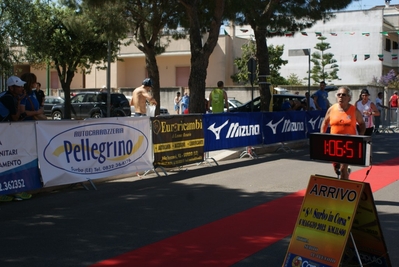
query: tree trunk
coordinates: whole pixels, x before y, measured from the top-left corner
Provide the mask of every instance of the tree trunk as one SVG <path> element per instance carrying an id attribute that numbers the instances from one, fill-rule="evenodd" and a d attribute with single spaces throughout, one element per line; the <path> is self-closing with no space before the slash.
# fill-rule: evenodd
<path id="1" fill-rule="evenodd" d="M 153 85 L 152 88 L 152 94 L 156 101 L 157 101 L 157 105 L 155 114 L 158 115 L 160 114 L 160 80 L 159 69 L 157 63 L 155 51 L 152 49 L 143 49 L 144 54 L 145 52 L 146 58 L 145 56 L 146 67 L 149 76 L 152 80 Z"/>
<path id="2" fill-rule="evenodd" d="M 70 70 L 66 70 L 67 67 L 65 66 L 56 65 L 56 67 L 60 82 L 64 93 L 65 101 L 63 118 L 66 119 L 71 119 L 71 104 L 67 105 L 67 103 L 71 103 L 70 99 L 70 95 L 71 91 L 70 88 L 75 72 Z"/>
<path id="3" fill-rule="evenodd" d="M 191 59 L 191 67 L 189 80 L 188 84 L 190 91 L 190 96 L 189 113 L 205 113 L 205 86 L 206 86 L 205 82 L 207 75 L 207 69 L 209 62 L 209 57 L 204 57 L 206 56 L 198 55 L 201 53 L 193 53 Z"/>
<path id="4" fill-rule="evenodd" d="M 217 44 L 225 5 L 225 0 L 215 0 L 212 18 L 210 25 L 206 25 L 209 29 L 207 41 L 203 44 L 202 38 L 204 37 L 201 32 L 200 17 L 199 18 L 201 11 L 198 10 L 201 1 L 181 0 L 180 1 L 186 9 L 188 19 L 190 23 L 190 27 L 189 31 L 190 35 L 191 63 L 191 68 L 189 82 L 190 96 L 189 113 L 205 113 L 205 84 L 209 62 L 209 58 Z"/>
<path id="5" fill-rule="evenodd" d="M 259 71 L 258 69 L 259 81 L 259 87 L 261 103 L 261 111 L 269 111 L 269 107 L 271 100 L 272 96 L 270 90 L 270 78 L 266 79 L 270 75 L 269 56 L 266 37 L 266 28 L 255 27 L 254 31 L 256 42 L 256 56 L 258 61 Z"/>

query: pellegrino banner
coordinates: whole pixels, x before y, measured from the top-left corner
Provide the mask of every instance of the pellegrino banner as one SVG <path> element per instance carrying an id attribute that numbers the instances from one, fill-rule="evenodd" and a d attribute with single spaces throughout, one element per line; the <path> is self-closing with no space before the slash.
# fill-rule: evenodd
<path id="1" fill-rule="evenodd" d="M 116 117 L 118 118 L 105 118 L 100 120 L 70 121 L 61 121 L 62 123 L 55 121 L 38 121 L 36 129 L 38 138 L 37 140 L 39 155 L 40 169 L 42 169 L 42 176 L 44 187 L 58 185 L 77 183 L 91 179 L 97 179 L 133 173 L 148 170 L 152 168 L 152 156 L 150 134 L 150 122 L 148 117 L 138 118 Z M 58 123 L 57 127 L 53 126 Z"/>

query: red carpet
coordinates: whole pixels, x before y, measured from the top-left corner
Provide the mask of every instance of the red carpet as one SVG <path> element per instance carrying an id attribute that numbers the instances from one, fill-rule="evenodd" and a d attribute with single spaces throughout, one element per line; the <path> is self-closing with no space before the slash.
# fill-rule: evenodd
<path id="1" fill-rule="evenodd" d="M 292 234 L 292 233 L 306 189 L 300 191 L 253 208 L 166 239 L 101 262 L 91 265 L 95 267 L 116 266 L 120 267 L 143 266 L 188 266 L 192 267 L 199 266 L 229 266 Z M 379 165 L 373 166 L 365 182 L 369 183 L 374 192 L 396 181 L 399 173 L 399 157 Z M 350 180 L 363 181 L 369 168 L 364 169 L 351 173 Z"/>

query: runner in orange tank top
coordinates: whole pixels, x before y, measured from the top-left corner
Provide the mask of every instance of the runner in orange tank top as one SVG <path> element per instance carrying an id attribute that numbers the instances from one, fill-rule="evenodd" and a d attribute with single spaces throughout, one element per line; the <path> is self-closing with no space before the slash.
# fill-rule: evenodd
<path id="1" fill-rule="evenodd" d="M 339 87 L 336 95 L 337 99 L 337 103 L 331 106 L 327 111 L 325 117 L 321 126 L 321 133 L 326 133 L 329 125 L 330 127 L 330 133 L 335 134 L 343 134 L 354 135 L 358 134 L 363 135 L 365 131 L 365 124 L 361 113 L 354 106 L 349 103 L 352 97 L 352 91 L 347 87 Z M 337 173 L 341 175 L 341 179 L 349 180 L 348 164 L 340 164 L 334 163 L 334 168 Z M 359 126 L 359 133 L 357 133 L 356 124 L 360 125 Z M 336 167 L 339 165 L 339 168 Z"/>

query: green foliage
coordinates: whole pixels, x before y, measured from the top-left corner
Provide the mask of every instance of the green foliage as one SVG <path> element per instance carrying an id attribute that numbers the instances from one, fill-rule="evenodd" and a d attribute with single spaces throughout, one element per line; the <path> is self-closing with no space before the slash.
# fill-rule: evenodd
<path id="1" fill-rule="evenodd" d="M 209 63 L 209 59 L 218 41 L 220 28 L 225 10 L 225 6 L 226 0 L 205 0 L 201 1 L 185 0 L 179 0 L 179 1 L 185 10 L 184 14 L 186 23 L 182 24 L 189 29 L 189 34 L 191 54 L 191 64 L 190 75 L 188 83 L 190 90 L 190 100 L 189 113 L 204 113 L 205 111 L 204 101 L 205 89 L 205 82 L 207 75 L 207 70 Z M 208 32 L 206 36 L 203 35 L 204 31 Z"/>
<path id="2" fill-rule="evenodd" d="M 287 30 L 294 33 L 313 26 L 317 21 L 321 20 L 325 21 L 334 16 L 329 11 L 342 9 L 350 4 L 353 0 L 316 1 L 293 0 L 287 1 L 278 1 L 272 0 L 268 1 L 258 0 L 248 0 L 244 3 L 240 0 L 232 0 L 227 1 L 229 14 L 227 14 L 235 23 L 240 25 L 249 24 L 254 32 L 256 43 L 256 55 L 259 65 L 259 75 L 271 75 L 269 64 L 267 42 L 267 38 L 271 38 L 275 36 L 283 36 Z M 261 106 L 261 110 L 267 111 L 271 100 L 271 94 L 267 84 L 261 84 L 260 88 Z"/>
<path id="3" fill-rule="evenodd" d="M 249 73 L 248 68 L 248 62 L 250 58 L 255 58 L 256 50 L 256 45 L 254 41 L 250 40 L 250 41 L 242 46 L 242 58 L 235 58 L 234 62 L 238 70 L 238 72 L 231 76 L 234 82 L 245 84 L 249 84 L 249 80 L 248 77 Z M 271 78 L 271 83 L 274 85 L 278 85 L 287 84 L 287 81 L 280 75 L 279 71 L 283 65 L 287 65 L 288 61 L 281 58 L 284 51 L 284 45 L 280 46 L 279 45 L 275 46 L 272 45 L 268 47 L 269 55 L 270 68 Z M 254 82 L 256 84 L 258 84 L 258 79 L 256 78 Z M 257 76 L 259 72 L 259 66 L 257 66 Z"/>
<path id="4" fill-rule="evenodd" d="M 321 52 L 316 52 L 312 53 L 311 57 L 311 61 L 313 65 L 310 76 L 316 85 L 322 81 L 326 81 L 330 82 L 339 78 L 337 74 L 340 67 L 335 63 L 337 62 L 334 58 L 334 54 L 326 52 L 331 47 L 329 43 L 324 41 L 328 38 L 324 37 L 319 37 L 320 42 L 316 44 L 314 48 Z"/>
<path id="5" fill-rule="evenodd" d="M 244 84 L 249 84 L 250 82 L 248 78 L 249 73 L 248 68 L 248 62 L 251 58 L 255 58 L 255 51 L 256 49 L 255 42 L 250 40 L 249 42 L 245 44 L 241 47 L 242 53 L 242 54 L 241 58 L 237 58 L 234 60 L 234 64 L 236 65 L 238 72 L 231 76 L 232 80 L 236 83 Z M 257 79 L 255 79 L 255 84 L 257 84 Z"/>
<path id="6" fill-rule="evenodd" d="M 287 84 L 290 85 L 303 85 L 303 80 L 300 79 L 297 74 L 292 73 L 288 76 L 287 80 Z"/>
<path id="7" fill-rule="evenodd" d="M 108 36 L 121 27 L 115 24 L 115 19 L 129 35 L 130 41 L 141 51 L 145 54 L 146 68 L 148 75 L 153 80 L 153 87 L 152 92 L 154 97 L 159 100 L 161 95 L 159 91 L 160 79 L 156 56 L 164 52 L 168 46 L 172 38 L 176 39 L 185 37 L 185 33 L 176 31 L 179 25 L 179 18 L 184 14 L 183 9 L 177 0 L 133 0 L 129 1 L 123 0 L 83 0 L 82 6 L 87 6 L 90 10 L 94 9 L 98 11 L 96 22 L 93 26 L 99 25 L 104 25 L 104 32 Z M 106 10 L 112 10 L 112 15 L 108 17 Z M 159 114 L 160 100 L 158 103 L 156 114 Z M 102 17 L 105 22 L 101 22 Z"/>
<path id="8" fill-rule="evenodd" d="M 0 0 L 0 75 L 6 78 L 12 74 L 13 74 L 13 66 L 17 63 L 23 61 L 23 59 L 19 49 L 14 49 L 19 45 L 18 38 L 21 34 L 21 33 L 15 25 L 14 10 L 17 9 L 18 13 L 22 13 L 25 8 L 19 1 L 9 0 Z"/>
<path id="9" fill-rule="evenodd" d="M 82 69 L 83 72 L 89 70 L 93 64 L 102 64 L 107 58 L 110 50 L 111 58 L 116 58 L 120 44 L 118 39 L 126 35 L 126 28 L 109 34 L 110 30 L 105 27 L 109 24 L 100 20 L 96 15 L 96 10 L 86 10 L 72 1 L 66 6 L 60 6 L 53 3 L 51 4 L 38 0 L 31 2 L 26 1 L 22 4 L 16 4 L 9 9 L 12 15 L 10 20 L 20 34 L 14 38 L 26 49 L 25 55 L 25 60 L 36 67 L 44 67 L 46 63 L 50 63 L 52 68 L 56 69 L 65 95 L 66 104 L 67 102 L 64 118 L 70 118 L 70 107 L 68 104 L 70 100 L 70 86 L 75 73 Z M 109 18 L 108 23 L 112 23 Z"/>

